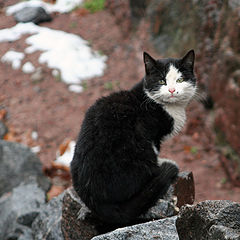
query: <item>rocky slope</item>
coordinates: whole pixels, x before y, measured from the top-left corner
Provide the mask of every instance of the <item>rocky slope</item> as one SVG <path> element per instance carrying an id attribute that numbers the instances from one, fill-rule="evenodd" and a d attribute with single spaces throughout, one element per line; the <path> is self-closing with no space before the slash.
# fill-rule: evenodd
<path id="1" fill-rule="evenodd" d="M 215 127 L 218 134 L 218 143 L 225 146 L 224 155 L 221 160 L 229 176 L 235 185 L 240 186 L 240 136 L 239 132 L 240 126 L 240 113 L 239 109 L 240 95 L 240 49 L 239 44 L 240 30 L 239 21 L 240 23 L 239 9 L 240 5 L 239 1 L 230 0 L 226 1 L 188 1 L 152 0 L 138 1 L 130 0 L 131 14 L 132 18 L 137 18 L 147 22 L 149 25 L 150 40 L 161 55 L 181 55 L 188 50 L 192 48 L 196 50 L 198 60 L 196 66 L 199 82 L 199 86 L 209 97 L 205 107 L 214 107 L 214 115 Z M 132 21 L 133 24 L 137 21 Z"/>

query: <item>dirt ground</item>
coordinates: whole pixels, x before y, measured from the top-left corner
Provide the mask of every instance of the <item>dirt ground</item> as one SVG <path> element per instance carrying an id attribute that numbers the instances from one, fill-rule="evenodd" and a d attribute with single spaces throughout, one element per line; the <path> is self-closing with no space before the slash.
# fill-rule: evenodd
<path id="1" fill-rule="evenodd" d="M 121 27 L 115 24 L 114 18 L 108 11 L 104 10 L 93 14 L 82 15 L 76 12 L 65 14 L 54 14 L 52 22 L 40 24 L 40 25 L 77 34 L 90 42 L 92 47 L 108 56 L 107 65 L 104 76 L 88 80 L 85 84 L 85 91 L 79 94 L 68 91 L 67 85 L 55 78 L 47 67 L 39 64 L 38 59 L 39 53 L 27 55 L 23 63 L 29 60 L 36 66 L 42 67 L 43 73 L 43 80 L 36 82 L 32 82 L 30 74 L 25 74 L 20 70 L 13 70 L 11 66 L 0 62 L 0 109 L 6 110 L 5 121 L 10 130 L 9 140 L 15 140 L 30 146 L 41 146 L 41 151 L 37 154 L 44 166 L 51 166 L 51 162 L 56 158 L 56 152 L 62 142 L 67 139 L 76 139 L 86 110 L 100 97 L 122 89 L 129 89 L 143 77 L 144 67 L 142 60 L 142 51 L 149 51 L 154 57 L 158 56 L 147 42 L 147 37 L 139 31 L 124 38 Z M 195 182 L 197 202 L 208 199 L 226 199 L 240 201 L 240 189 L 233 186 L 228 181 L 219 161 L 220 154 L 215 144 L 216 138 L 212 125 L 214 113 L 205 109 L 202 104 L 194 100 L 189 106 L 187 111 L 188 119 L 185 129 L 182 133 L 163 144 L 160 156 L 175 160 L 179 165 L 182 171 L 193 171 Z M 15 42 L 0 43 L 0 57 L 10 48 L 21 51 L 25 45 L 24 38 Z M 14 26 L 15 22 L 12 17 L 7 17 L 2 10 L 0 16 L 0 29 Z M 32 131 L 37 131 L 38 139 L 34 140 L 30 138 Z M 18 1 L 11 0 L 1 4 L 5 7 Z"/>

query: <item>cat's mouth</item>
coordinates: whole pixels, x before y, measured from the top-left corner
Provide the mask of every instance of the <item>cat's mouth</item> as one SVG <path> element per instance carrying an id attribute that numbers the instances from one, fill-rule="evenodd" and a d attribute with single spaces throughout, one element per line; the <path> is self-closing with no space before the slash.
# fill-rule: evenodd
<path id="1" fill-rule="evenodd" d="M 168 97 L 163 99 L 162 100 L 163 103 L 175 103 L 179 101 L 178 97 L 173 95 L 172 95 Z"/>
<path id="2" fill-rule="evenodd" d="M 149 98 L 150 98 L 154 101 L 159 104 L 184 104 L 189 101 L 191 97 L 189 96 L 182 95 L 176 94 L 172 94 L 164 95 L 158 92 L 154 93 L 155 94 L 148 92 L 150 91 L 145 90 L 145 92 Z"/>

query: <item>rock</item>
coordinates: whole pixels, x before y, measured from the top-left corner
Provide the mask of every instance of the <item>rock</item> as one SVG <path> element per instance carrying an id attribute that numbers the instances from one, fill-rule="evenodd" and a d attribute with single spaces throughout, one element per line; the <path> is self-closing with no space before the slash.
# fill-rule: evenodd
<path id="1" fill-rule="evenodd" d="M 65 194 L 63 199 L 62 216 L 62 231 L 65 239 L 70 239 L 87 240 L 91 239 L 98 234 L 97 230 L 95 229 L 93 221 L 91 221 L 91 214 L 87 209 L 87 208 L 83 202 L 82 202 L 73 188 L 71 188 L 67 190 L 66 189 Z M 79 218 L 79 213 L 81 216 L 81 218 Z"/>
<path id="2" fill-rule="evenodd" d="M 177 199 L 177 207 L 181 208 L 180 207 L 186 204 L 193 204 L 195 199 L 195 188 L 193 174 L 192 172 L 181 172 L 179 175 L 179 177 L 177 182 L 174 187 L 174 195 L 176 195 Z"/>
<path id="3" fill-rule="evenodd" d="M 43 190 L 39 188 L 37 183 L 33 178 L 31 183 L 24 185 L 24 184 L 14 188 L 12 192 L 2 196 L 0 199 L 0 230 L 1 228 L 0 235 L 0 239 L 5 240 L 16 239 L 20 240 L 21 239 L 27 240 L 29 239 L 33 239 L 32 236 L 31 224 L 37 216 L 39 214 L 41 206 L 43 206 L 45 202 L 45 194 Z"/>
<path id="4" fill-rule="evenodd" d="M 239 231 L 223 226 L 219 225 L 214 225 L 210 228 L 209 233 L 209 240 L 239 240 L 240 238 L 240 236 Z"/>
<path id="5" fill-rule="evenodd" d="M 11 191 L 14 187 L 18 186 L 22 182 L 28 183 L 32 181 L 32 177 L 36 177 L 37 182 L 42 189 L 46 192 L 50 187 L 50 182 L 47 177 L 43 175 L 42 166 L 40 161 L 36 155 L 32 153 L 30 149 L 22 145 L 17 143 L 0 140 L 0 197 L 4 193 Z"/>
<path id="6" fill-rule="evenodd" d="M 212 239 L 231 240 L 240 239 L 240 204 L 229 201 L 217 200 L 215 201 L 204 201 L 192 206 L 188 205 L 181 207 L 179 215 L 176 221 L 176 225 L 180 240 L 188 240 L 192 239 L 199 240 Z"/>
<path id="7" fill-rule="evenodd" d="M 4 123 L 0 120 L 0 139 L 4 139 L 3 138 L 8 131 L 8 129 Z"/>
<path id="8" fill-rule="evenodd" d="M 148 219 L 150 221 L 163 218 L 170 217 L 177 215 L 179 211 L 179 209 L 180 208 L 176 207 L 176 197 L 172 194 L 174 194 L 174 187 L 172 186 L 169 187 L 168 191 L 164 197 L 164 199 L 159 199 L 155 205 L 156 206 L 151 207 L 147 212 L 139 217 L 141 220 L 141 218 L 145 219 L 145 222 Z"/>
<path id="9" fill-rule="evenodd" d="M 63 201 L 62 222 L 62 231 L 64 235 L 65 239 L 72 239 L 87 240 L 99 234 L 95 226 L 96 221 L 92 215 L 90 211 L 80 199 L 72 187 L 65 192 Z M 178 213 L 178 209 L 174 204 L 172 200 L 172 195 L 173 189 L 170 189 L 167 195 L 166 200 L 160 199 L 155 206 L 150 209 L 147 213 L 139 217 L 141 223 L 141 218 L 144 223 L 147 219 L 150 221 L 157 219 L 169 217 L 176 215 Z"/>
<path id="10" fill-rule="evenodd" d="M 239 42 L 240 30 L 239 26 L 235 23 L 240 21 L 239 9 L 240 5 L 240 1 L 228 0 L 230 1 L 207 1 L 209 0 L 197 1 L 193 0 L 181 2 L 182 1 L 158 0 L 151 0 L 147 2 L 145 21 L 149 23 L 150 27 L 148 30 L 150 34 L 150 38 L 157 51 L 162 55 L 168 56 L 181 55 L 188 50 L 192 48 L 196 50 L 196 67 L 198 78 L 198 86 L 205 91 L 208 99 L 212 99 L 214 104 L 215 116 L 215 128 L 222 132 L 222 135 L 225 140 L 224 144 L 228 143 L 238 155 L 237 162 L 228 155 L 224 166 L 230 174 L 229 175 L 236 176 L 229 179 L 236 185 L 240 187 L 240 135 L 238 129 L 240 129 L 240 113 L 239 109 L 240 93 L 240 53 Z M 198 27 L 193 28 L 189 27 L 190 25 Z M 186 13 L 186 9 L 192 9 Z"/>
<path id="11" fill-rule="evenodd" d="M 175 217 L 167 218 L 150 222 L 145 223 L 132 226 L 118 229 L 109 233 L 97 236 L 92 239 L 93 240 L 118 240 L 122 239 L 127 240 L 147 240 L 152 239 L 173 240 L 179 240 L 175 225 L 176 217 L 175 215 Z"/>
<path id="12" fill-rule="evenodd" d="M 14 14 L 14 19 L 15 17 L 16 22 L 24 22 L 24 23 L 28 22 L 32 22 L 36 24 L 43 22 L 50 21 L 52 20 L 51 16 L 41 7 L 26 7 L 18 11 Z"/>
<path id="13" fill-rule="evenodd" d="M 61 229 L 62 210 L 62 206 L 63 194 L 62 194 L 55 198 L 54 198 L 49 202 L 43 206 L 41 208 L 39 214 L 34 221 L 32 225 L 32 233 L 34 237 L 34 240 L 40 240 L 44 239 L 48 240 L 52 239 L 63 240 L 63 235 Z"/>
<path id="14" fill-rule="evenodd" d="M 156 219 L 159 219 L 173 216 L 177 215 L 177 214 L 179 210 L 174 204 L 173 202 L 161 199 L 159 199 L 155 206 L 149 209 L 147 213 L 141 216 L 140 217 L 140 218 L 149 219 L 149 221 Z"/>

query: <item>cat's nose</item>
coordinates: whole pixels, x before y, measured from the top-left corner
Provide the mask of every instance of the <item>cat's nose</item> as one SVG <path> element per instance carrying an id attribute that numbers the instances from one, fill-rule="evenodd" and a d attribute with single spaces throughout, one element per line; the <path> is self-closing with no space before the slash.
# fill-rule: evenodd
<path id="1" fill-rule="evenodd" d="M 168 90 L 172 95 L 175 91 L 175 88 L 169 88 Z"/>

